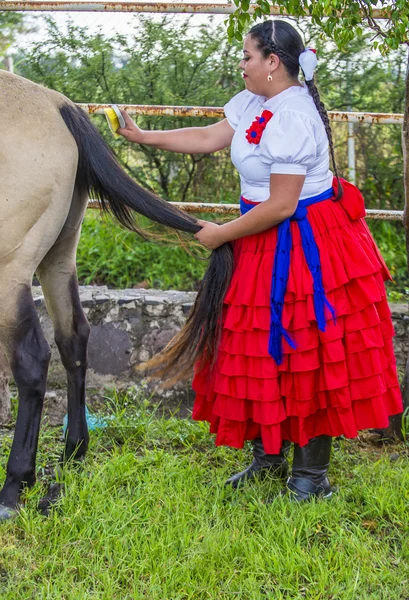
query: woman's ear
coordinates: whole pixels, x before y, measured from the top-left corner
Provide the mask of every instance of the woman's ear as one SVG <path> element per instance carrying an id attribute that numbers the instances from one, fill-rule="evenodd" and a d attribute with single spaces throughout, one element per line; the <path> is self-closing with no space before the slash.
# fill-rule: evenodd
<path id="1" fill-rule="evenodd" d="M 270 62 L 270 66 L 271 70 L 275 70 L 279 65 L 280 61 L 279 57 L 275 54 L 270 54 L 269 60 Z"/>

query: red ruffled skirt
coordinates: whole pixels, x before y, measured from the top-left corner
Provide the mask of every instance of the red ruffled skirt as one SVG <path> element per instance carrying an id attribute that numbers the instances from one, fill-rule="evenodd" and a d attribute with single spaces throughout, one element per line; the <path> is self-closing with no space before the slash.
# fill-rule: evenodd
<path id="1" fill-rule="evenodd" d="M 313 303 L 313 281 L 304 256 L 297 224 L 291 221 L 293 243 L 288 283 L 285 296 L 282 323 L 297 346 L 293 350 L 283 338 L 283 362 L 278 366 L 268 352 L 270 320 L 270 293 L 277 234 L 277 226 L 263 233 L 248 236 L 234 242 L 235 269 L 224 303 L 223 330 L 216 363 L 211 371 L 209 365 L 196 366 L 193 387 L 196 393 L 192 418 L 210 422 L 210 431 L 216 434 L 216 444 L 242 448 L 245 441 L 261 437 L 267 453 L 278 454 L 284 439 L 303 445 L 317 435 L 356 437 L 359 429 L 388 427 L 389 416 L 403 411 L 392 340 L 394 332 L 383 282 L 391 277 L 364 220 L 365 210 L 362 196 L 357 188 L 343 181 L 344 195 L 340 202 L 324 201 L 308 207 L 308 216 L 320 254 L 323 282 L 327 298 L 336 311 L 336 322 L 327 312 L 325 332 L 318 330 Z"/>

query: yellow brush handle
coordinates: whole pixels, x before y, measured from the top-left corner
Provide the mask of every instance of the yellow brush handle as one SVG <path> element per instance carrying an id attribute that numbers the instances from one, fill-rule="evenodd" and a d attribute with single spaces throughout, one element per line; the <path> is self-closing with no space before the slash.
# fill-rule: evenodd
<path id="1" fill-rule="evenodd" d="M 120 137 L 120 135 L 116 133 L 120 126 L 119 120 L 113 108 L 104 108 L 104 112 L 109 126 L 111 130 L 113 135 L 116 139 Z"/>

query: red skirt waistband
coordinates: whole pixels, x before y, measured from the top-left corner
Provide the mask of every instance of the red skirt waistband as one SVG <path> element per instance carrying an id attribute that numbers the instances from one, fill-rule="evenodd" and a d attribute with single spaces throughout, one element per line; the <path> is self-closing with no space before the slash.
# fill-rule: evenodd
<path id="1" fill-rule="evenodd" d="M 246 204 L 253 205 L 257 205 L 261 203 L 262 202 L 258 202 L 252 201 L 247 199 L 242 196 L 241 195 L 241 200 Z"/>

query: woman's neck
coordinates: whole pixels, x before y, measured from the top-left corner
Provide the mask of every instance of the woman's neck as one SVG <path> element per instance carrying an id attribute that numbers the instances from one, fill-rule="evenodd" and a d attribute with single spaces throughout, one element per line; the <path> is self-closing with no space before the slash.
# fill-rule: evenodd
<path id="1" fill-rule="evenodd" d="M 268 95 L 265 95 L 267 101 L 268 100 L 279 94 L 284 91 L 292 87 L 304 87 L 298 80 L 286 80 L 284 81 L 278 81 L 273 83 L 268 91 Z"/>

